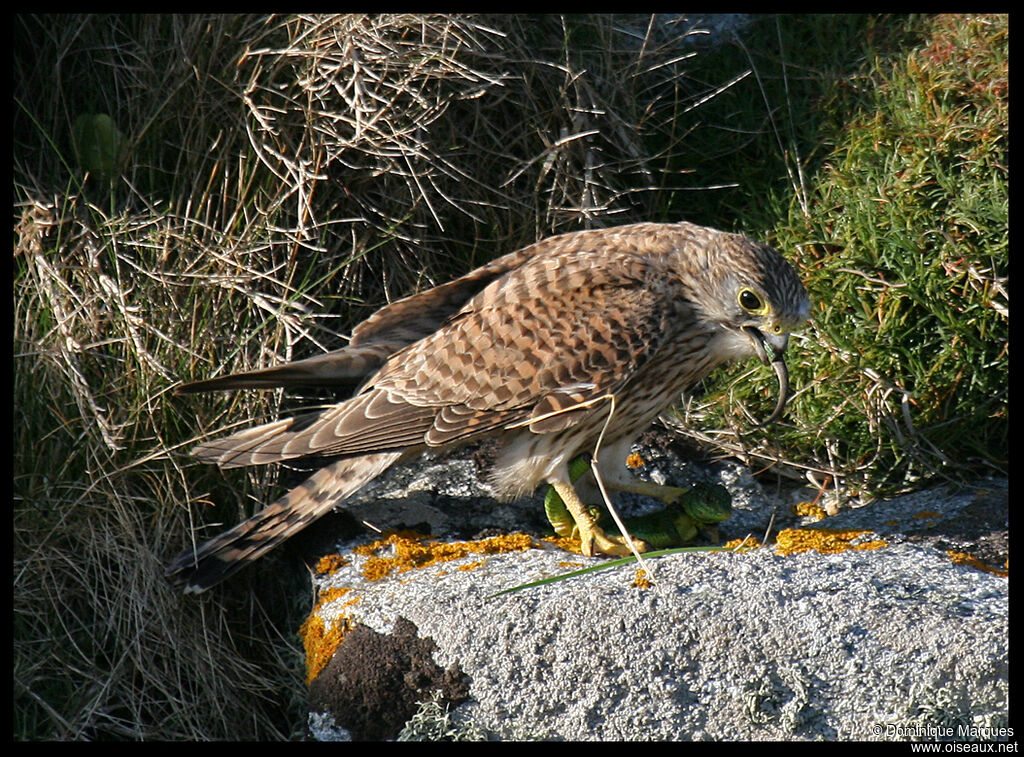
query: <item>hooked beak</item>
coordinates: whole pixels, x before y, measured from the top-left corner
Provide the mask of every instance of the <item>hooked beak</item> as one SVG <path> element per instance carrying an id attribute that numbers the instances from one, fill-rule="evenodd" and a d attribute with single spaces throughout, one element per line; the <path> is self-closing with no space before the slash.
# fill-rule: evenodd
<path id="1" fill-rule="evenodd" d="M 764 364 L 771 365 L 775 372 L 779 383 L 779 394 L 776 406 L 768 419 L 755 427 L 762 428 L 772 424 L 782 415 L 789 397 L 789 383 L 788 370 L 784 360 L 784 354 L 789 338 L 789 334 L 767 334 L 752 326 L 743 327 L 751 340 L 758 356 Z"/>

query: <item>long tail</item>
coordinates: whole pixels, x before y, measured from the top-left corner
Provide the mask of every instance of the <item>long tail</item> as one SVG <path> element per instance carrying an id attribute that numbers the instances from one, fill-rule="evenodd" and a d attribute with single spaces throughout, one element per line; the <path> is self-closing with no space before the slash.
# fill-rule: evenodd
<path id="1" fill-rule="evenodd" d="M 181 553 L 167 566 L 166 575 L 184 586 L 185 592 L 200 593 L 221 582 L 307 526 L 389 467 L 402 455 L 401 451 L 376 453 L 340 460 L 322 469 L 281 498 L 242 523 L 199 546 Z"/>

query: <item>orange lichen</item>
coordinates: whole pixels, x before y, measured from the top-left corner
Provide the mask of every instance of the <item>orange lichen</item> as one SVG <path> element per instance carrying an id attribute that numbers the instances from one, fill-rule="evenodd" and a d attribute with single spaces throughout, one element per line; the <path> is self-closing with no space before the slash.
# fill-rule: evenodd
<path id="1" fill-rule="evenodd" d="M 314 569 L 318 575 L 328 575 L 335 572 L 349 563 L 349 559 L 339 554 L 331 554 L 321 557 L 317 562 Z"/>
<path id="2" fill-rule="evenodd" d="M 644 459 L 637 453 L 632 453 L 626 457 L 626 466 L 632 469 L 636 469 L 642 467 L 645 463 Z"/>
<path id="3" fill-rule="evenodd" d="M 913 518 L 920 520 L 933 519 L 940 517 L 940 513 L 933 511 L 924 510 L 917 513 L 913 515 Z"/>
<path id="4" fill-rule="evenodd" d="M 954 564 L 967 566 L 1002 577 L 1008 577 L 1009 573 L 1007 560 L 1007 570 L 1002 570 L 988 566 L 976 557 L 967 553 L 947 550 L 947 554 Z"/>
<path id="5" fill-rule="evenodd" d="M 888 542 L 878 539 L 867 541 L 856 541 L 873 532 L 861 530 L 810 529 L 784 529 L 776 535 L 776 552 L 781 555 L 791 555 L 813 550 L 826 554 L 843 552 L 849 550 L 861 550 L 876 549 L 888 546 Z"/>
<path id="6" fill-rule="evenodd" d="M 722 545 L 723 550 L 749 549 L 753 549 L 760 546 L 760 542 L 756 539 L 752 537 L 747 537 L 743 539 L 737 539 L 731 540 Z"/>
<path id="7" fill-rule="evenodd" d="M 406 531 L 388 534 L 386 538 L 356 548 L 354 552 L 369 558 L 362 567 L 363 575 L 369 580 L 378 580 L 396 572 L 403 572 L 415 568 L 421 568 L 440 563 L 463 558 L 472 554 L 496 554 L 514 551 L 523 551 L 533 547 L 533 539 L 527 534 L 510 534 L 469 542 L 450 542 L 426 541 L 424 536 Z M 380 552 L 389 550 L 392 556 L 381 556 Z"/>
<path id="8" fill-rule="evenodd" d="M 307 686 L 317 677 L 330 660 L 345 636 L 352 627 L 351 621 L 343 616 L 327 627 L 322 617 L 312 612 L 299 629 L 299 635 L 304 647 L 306 659 L 306 680 Z"/>
<path id="9" fill-rule="evenodd" d="M 350 621 L 343 616 L 329 628 L 326 627 L 320 612 L 321 608 L 328 603 L 338 599 L 354 590 L 350 587 L 334 587 L 321 592 L 317 597 L 317 602 L 300 628 L 299 635 L 304 647 L 306 655 L 307 684 L 312 682 L 331 658 L 344 636 L 351 627 Z M 356 594 L 342 606 L 349 606 L 356 603 L 360 597 Z"/>
<path id="10" fill-rule="evenodd" d="M 634 580 L 632 584 L 635 587 L 645 589 L 649 589 L 652 584 L 645 570 L 641 568 L 636 570 Z"/>
<path id="11" fill-rule="evenodd" d="M 554 536 L 543 537 L 542 541 L 548 542 L 565 551 L 577 554 L 582 554 L 581 549 L 581 541 L 577 538 Z"/>
<path id="12" fill-rule="evenodd" d="M 791 511 L 796 515 L 802 517 L 813 517 L 819 521 L 826 517 L 826 513 L 823 507 L 814 502 L 801 502 L 792 506 Z"/>
<path id="13" fill-rule="evenodd" d="M 354 589 L 351 587 L 331 587 L 318 594 L 316 604 L 314 608 L 314 612 L 324 605 L 337 599 L 347 594 Z M 344 605 L 347 606 L 355 603 L 359 598 L 357 595 Z"/>

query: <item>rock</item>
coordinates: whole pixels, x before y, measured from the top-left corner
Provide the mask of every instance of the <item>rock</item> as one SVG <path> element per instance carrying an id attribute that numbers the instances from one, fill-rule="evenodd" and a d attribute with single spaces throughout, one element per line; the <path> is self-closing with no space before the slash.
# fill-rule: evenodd
<path id="1" fill-rule="evenodd" d="M 501 506 L 490 501 L 473 458 L 427 460 L 419 472 L 408 470 L 377 480 L 350 508 L 382 528 L 428 523 L 439 539 L 434 543 L 397 538 L 373 551 L 347 543 L 316 579 L 318 600 L 304 637 L 318 677 L 312 686 L 326 702 L 331 686 L 350 686 L 350 678 L 333 678 L 322 662 L 354 637 L 344 629 L 364 627 L 416 650 L 407 673 L 421 683 L 422 702 L 446 719 L 437 733 L 503 739 L 607 740 L 612 739 L 957 739 L 998 734 L 1007 719 L 1007 578 L 950 556 L 986 546 L 988 563 L 999 560 L 1000 529 L 1006 530 L 1006 485 L 1000 480 L 962 491 L 942 488 L 846 511 L 815 525 L 769 499 L 739 465 L 721 463 L 706 471 L 678 460 L 650 462 L 643 472 L 677 485 L 707 477 L 729 487 L 737 514 L 720 528 L 724 538 L 762 537 L 773 509 L 776 524 L 812 533 L 806 551 L 780 554 L 773 545 L 743 552 L 688 552 L 647 560 L 655 581 L 648 589 L 635 580 L 636 564 L 622 565 L 500 595 L 503 590 L 612 561 L 580 557 L 541 540 L 541 492 L 530 501 Z M 347 735 L 336 731 L 318 703 L 312 718 L 318 739 Z M 515 537 L 466 538 L 522 530 L 532 532 Z M 468 700 L 451 693 L 468 684 Z M 398 736 L 393 722 L 385 738 Z"/>

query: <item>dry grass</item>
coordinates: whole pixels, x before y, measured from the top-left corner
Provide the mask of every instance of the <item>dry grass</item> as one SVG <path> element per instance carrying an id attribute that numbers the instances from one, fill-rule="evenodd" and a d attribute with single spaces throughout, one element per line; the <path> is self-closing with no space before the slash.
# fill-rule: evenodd
<path id="1" fill-rule="evenodd" d="M 674 112 L 708 93 L 703 87 L 686 90 L 687 25 L 670 21 L 648 26 L 649 19 L 461 18 L 434 16 L 313 17 L 23 16 L 15 23 L 15 533 L 15 737 L 23 739 L 238 739 L 291 737 L 303 724 L 301 652 L 293 635 L 306 600 L 301 582 L 267 565 L 210 597 L 182 599 L 162 579 L 162 561 L 182 547 L 185 535 L 215 532 L 215 521 L 232 522 L 273 493 L 277 471 L 257 470 L 229 476 L 191 465 L 183 450 L 226 422 L 276 413 L 277 395 L 169 399 L 174 382 L 274 362 L 338 345 L 340 333 L 375 306 L 555 231 L 652 217 L 679 135 L 672 133 Z"/>

